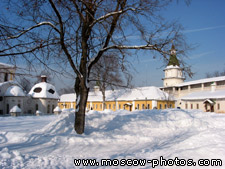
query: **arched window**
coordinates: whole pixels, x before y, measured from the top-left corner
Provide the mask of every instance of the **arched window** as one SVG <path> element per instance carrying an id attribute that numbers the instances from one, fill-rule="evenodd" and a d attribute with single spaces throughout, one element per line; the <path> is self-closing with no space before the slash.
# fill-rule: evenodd
<path id="1" fill-rule="evenodd" d="M 9 114 L 9 104 L 7 104 L 6 108 L 7 110 L 6 109 L 6 114 Z"/>
<path id="2" fill-rule="evenodd" d="M 48 105 L 47 108 L 47 112 L 49 115 L 50 111 L 50 105 Z"/>
<path id="3" fill-rule="evenodd" d="M 37 112 L 38 108 L 38 104 L 35 105 L 35 109 Z"/>
<path id="4" fill-rule="evenodd" d="M 143 103 L 142 105 L 142 109 L 145 109 L 145 105 Z"/>
<path id="5" fill-rule="evenodd" d="M 5 73 L 4 81 L 6 81 L 4 82 L 8 81 L 8 73 Z"/>
<path id="6" fill-rule="evenodd" d="M 147 104 L 147 109 L 150 109 L 150 104 Z"/>
<path id="7" fill-rule="evenodd" d="M 52 113 L 54 113 L 54 110 L 55 106 L 53 104 L 52 106 Z"/>

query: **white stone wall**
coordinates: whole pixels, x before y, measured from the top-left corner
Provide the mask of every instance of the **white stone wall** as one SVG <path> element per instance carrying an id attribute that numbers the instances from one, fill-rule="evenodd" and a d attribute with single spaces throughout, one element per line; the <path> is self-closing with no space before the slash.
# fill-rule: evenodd
<path id="1" fill-rule="evenodd" d="M 205 111 L 205 106 L 204 102 L 203 104 L 204 100 L 199 100 L 183 101 L 182 99 L 180 107 L 183 109 L 186 109 L 186 105 L 187 105 L 187 109 L 201 109 L 199 110 Z M 218 99 L 214 100 L 215 102 L 214 108 L 214 112 L 219 113 L 225 113 L 225 99 Z M 210 109 L 209 105 L 207 109 L 209 110 Z M 197 108 L 197 103 L 199 107 Z"/>
<path id="2" fill-rule="evenodd" d="M 23 111 L 25 110 L 24 103 L 24 99 L 25 97 L 18 96 L 16 97 L 4 97 L 4 114 L 5 114 L 9 113 L 10 109 L 14 108 L 13 107 L 17 105 L 19 107 L 20 107 L 22 111 L 21 114 L 22 114 L 26 113 Z M 7 111 L 7 104 L 9 108 Z"/>
<path id="3" fill-rule="evenodd" d="M 164 70 L 165 72 L 165 78 L 163 79 L 164 81 L 164 87 L 173 86 L 184 82 L 183 73 L 182 74 L 182 69 L 177 66 L 169 66 Z"/>

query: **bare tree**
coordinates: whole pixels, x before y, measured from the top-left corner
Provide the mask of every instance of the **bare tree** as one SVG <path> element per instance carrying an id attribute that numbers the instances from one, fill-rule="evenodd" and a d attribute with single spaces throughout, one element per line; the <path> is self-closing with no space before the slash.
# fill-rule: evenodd
<path id="1" fill-rule="evenodd" d="M 215 71 L 211 73 L 207 72 L 209 73 L 206 73 L 206 78 L 217 77 L 221 76 L 225 76 L 225 68 L 224 70 L 220 72 L 221 71 Z"/>
<path id="2" fill-rule="evenodd" d="M 72 87 L 65 87 L 67 88 L 63 87 L 65 88 L 61 88 L 58 92 L 59 95 L 71 93 L 74 93 L 74 88 Z"/>
<path id="3" fill-rule="evenodd" d="M 182 27 L 177 22 L 166 22 L 159 13 L 163 9 L 173 0 L 104 0 L 33 0 L 29 1 L 25 0 L 6 0 L 1 2 L 0 27 L 0 57 L 6 57 L 13 62 L 18 59 L 23 59 L 28 63 L 34 66 L 44 65 L 47 68 L 57 73 L 67 73 L 76 78 L 74 87 L 76 94 L 75 129 L 78 134 L 84 133 L 85 119 L 85 111 L 89 88 L 88 86 L 90 73 L 93 67 L 105 53 L 114 50 L 119 51 L 120 57 L 124 57 L 124 51 L 131 50 L 144 50 L 155 51 L 158 57 L 162 56 L 163 60 L 168 60 L 168 52 L 170 48 L 171 41 L 173 41 L 180 54 L 184 54 L 187 48 L 187 46 L 181 32 Z"/>
<path id="4" fill-rule="evenodd" d="M 106 89 L 110 88 L 114 90 L 116 88 L 126 88 L 131 87 L 131 82 L 132 76 L 128 71 L 127 66 L 125 63 L 125 61 L 120 59 L 116 53 L 109 53 L 107 54 L 106 54 L 102 57 L 100 59 L 93 67 L 90 77 L 90 86 L 97 86 L 99 87 L 103 97 L 103 110 L 105 109 L 105 105 L 106 93 L 105 95 Z"/>

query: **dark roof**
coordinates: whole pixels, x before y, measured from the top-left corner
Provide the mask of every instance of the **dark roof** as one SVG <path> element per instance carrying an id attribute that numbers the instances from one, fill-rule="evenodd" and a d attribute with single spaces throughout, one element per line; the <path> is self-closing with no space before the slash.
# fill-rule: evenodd
<path id="1" fill-rule="evenodd" d="M 176 56 L 176 53 L 171 54 L 173 53 L 171 52 L 169 61 L 167 66 L 174 65 L 172 66 L 177 66 L 175 65 L 180 66 L 179 61 Z M 174 44 L 172 44 L 171 51 L 176 50 Z"/>

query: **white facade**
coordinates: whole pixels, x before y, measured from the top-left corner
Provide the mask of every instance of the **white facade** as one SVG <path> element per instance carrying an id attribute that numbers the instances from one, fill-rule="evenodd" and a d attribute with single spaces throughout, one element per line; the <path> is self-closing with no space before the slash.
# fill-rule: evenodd
<path id="1" fill-rule="evenodd" d="M 24 93 L 24 92 L 20 86 L 13 81 L 9 81 L 8 76 L 8 72 L 5 72 L 6 68 L 10 69 L 10 72 L 13 73 L 15 72 L 15 69 L 11 70 L 13 67 L 9 65 L 0 63 L 1 76 L 0 81 L 0 115 L 9 115 L 10 111 L 13 107 L 18 106 L 21 110 L 20 115 L 27 114 L 35 114 L 37 110 L 38 111 L 43 113 L 44 114 L 49 114 L 53 113 L 54 108 L 57 107 L 59 96 L 54 86 L 46 82 L 46 76 L 43 76 L 42 80 L 43 81 L 39 83 L 33 86 L 34 87 L 30 90 L 29 94 Z M 15 76 L 12 73 L 9 77 L 13 78 Z"/>
<path id="2" fill-rule="evenodd" d="M 185 82 L 184 81 L 185 78 L 183 76 L 182 69 L 177 65 L 170 65 L 165 68 L 165 70 L 164 87 L 160 89 L 166 92 L 175 97 L 177 101 L 176 102 L 176 106 L 181 108 L 184 109 L 199 109 L 205 111 L 211 111 L 221 113 L 225 113 L 225 76 L 211 78 L 201 79 L 193 81 Z"/>
<path id="3" fill-rule="evenodd" d="M 15 69 L 15 67 L 11 65 L 2 63 L 0 63 L 0 83 L 12 80 L 14 79 Z"/>
<path id="4" fill-rule="evenodd" d="M 183 83 L 185 78 L 183 77 L 183 73 L 181 68 L 179 66 L 175 65 L 176 66 L 170 65 L 168 66 L 164 69 L 165 74 L 165 78 L 163 79 L 164 87 L 166 87 L 173 86 L 178 84 Z"/>

